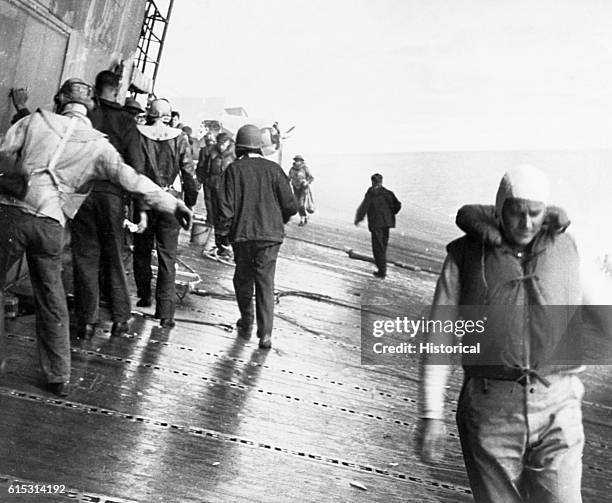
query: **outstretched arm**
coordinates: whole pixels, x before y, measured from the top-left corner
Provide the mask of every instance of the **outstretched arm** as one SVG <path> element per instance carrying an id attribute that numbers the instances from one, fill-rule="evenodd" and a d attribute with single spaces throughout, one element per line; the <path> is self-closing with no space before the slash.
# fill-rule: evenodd
<path id="1" fill-rule="evenodd" d="M 123 163 L 121 157 L 109 143 L 97 160 L 91 178 L 105 179 L 117 184 L 133 194 L 140 195 L 145 205 L 159 211 L 175 215 L 184 228 L 188 228 L 191 222 L 191 212 L 187 208 L 184 203 L 162 189 L 146 176 L 139 174 L 130 166 Z"/>

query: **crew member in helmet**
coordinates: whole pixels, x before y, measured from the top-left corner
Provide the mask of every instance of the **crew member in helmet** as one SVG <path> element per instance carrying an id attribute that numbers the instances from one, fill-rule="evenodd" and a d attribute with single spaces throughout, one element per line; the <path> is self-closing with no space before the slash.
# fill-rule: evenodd
<path id="1" fill-rule="evenodd" d="M 136 123 L 140 124 L 144 124 L 146 119 L 146 114 L 145 110 L 141 104 L 134 98 L 128 97 L 125 101 L 123 109 L 130 114 L 133 118 Z"/>
<path id="2" fill-rule="evenodd" d="M 151 253 L 155 244 L 157 250 L 158 268 L 155 297 L 156 301 L 155 317 L 160 319 L 160 326 L 171 329 L 174 325 L 174 316 L 176 304 L 175 279 L 175 266 L 180 226 L 165 214 L 154 210 L 139 212 L 141 225 L 147 227 L 142 233 L 134 235 L 134 274 L 139 300 L 136 306 L 147 307 L 152 305 L 151 277 Z M 173 187 L 179 176 L 186 205 L 193 208 L 197 199 L 198 187 L 188 142 L 182 130 L 168 126 L 171 116 L 171 105 L 166 99 L 157 99 L 151 103 L 148 113 L 148 125 L 138 125 L 141 146 L 145 159 L 144 173 L 165 191 L 176 196 L 180 195 Z"/>
<path id="3" fill-rule="evenodd" d="M 0 146 L 0 162 L 13 165 L 17 158 L 30 177 L 25 195 L 9 194 L 5 188 L 0 195 L 0 296 L 6 280 L 6 271 L 26 252 L 35 299 L 37 321 L 36 326 L 39 357 L 44 376 L 50 391 L 64 397 L 69 393 L 70 365 L 69 317 L 62 281 L 62 253 L 64 246 L 64 228 L 66 221 L 74 217 L 85 198 L 92 180 L 108 180 L 118 184 L 128 191 L 141 196 L 144 203 L 179 220 L 187 228 L 191 220 L 191 212 L 184 203 L 163 190 L 123 162 L 120 155 L 102 133 L 94 130 L 86 114 L 93 107 L 92 87 L 80 79 L 72 78 L 64 82 L 55 98 L 57 114 L 40 110 L 20 120 L 9 129 Z M 4 320 L 3 303 L 0 297 L 0 323 Z"/>
<path id="4" fill-rule="evenodd" d="M 237 158 L 222 175 L 218 192 L 219 209 L 216 224 L 216 231 L 222 241 L 232 243 L 236 265 L 233 281 L 240 315 L 237 325 L 239 337 L 249 339 L 256 318 L 260 349 L 267 349 L 271 347 L 274 310 L 274 281 L 276 261 L 284 236 L 284 226 L 297 211 L 297 205 L 287 177 L 280 166 L 262 156 L 262 139 L 260 130 L 255 125 L 245 125 L 237 131 L 235 150 Z M 255 313 L 253 307 L 253 288 L 257 297 Z"/>

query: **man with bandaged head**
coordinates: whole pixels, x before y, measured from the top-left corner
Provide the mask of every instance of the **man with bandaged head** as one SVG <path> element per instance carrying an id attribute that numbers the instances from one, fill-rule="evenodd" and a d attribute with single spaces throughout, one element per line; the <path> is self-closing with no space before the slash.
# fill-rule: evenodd
<path id="1" fill-rule="evenodd" d="M 0 146 L 0 166 L 3 172 L 16 164 L 26 176 L 25 191 L 0 190 L 0 293 L 5 284 L 7 271 L 25 252 L 33 288 L 37 320 L 36 327 L 39 359 L 49 391 L 65 397 L 69 392 L 70 360 L 69 316 L 62 280 L 62 254 L 64 246 L 64 228 L 67 221 L 73 218 L 86 198 L 94 180 L 107 180 L 117 184 L 127 191 L 142 197 L 143 203 L 178 220 L 183 226 L 189 227 L 192 212 L 183 203 L 123 162 L 120 155 L 102 133 L 93 128 L 87 114 L 93 106 L 93 88 L 81 79 L 71 78 L 62 85 L 55 97 L 56 113 L 40 110 L 20 120 L 9 129 Z M 4 317 L 2 301 L 0 297 L 0 324 Z"/>
<path id="2" fill-rule="evenodd" d="M 139 300 L 136 306 L 147 307 L 152 305 L 152 297 L 151 282 L 152 278 L 151 253 L 155 245 L 157 252 L 158 270 L 155 295 L 155 317 L 160 319 L 160 327 L 171 328 L 175 325 L 174 316 L 176 306 L 175 267 L 180 228 L 176 221 L 165 214 L 147 207 L 146 203 L 139 208 L 139 226 L 146 227 L 142 233 L 134 234 L 134 274 Z M 175 196 L 182 196 L 187 206 L 191 208 L 195 205 L 198 193 L 198 187 L 189 144 L 182 130 L 169 126 L 172 110 L 169 102 L 164 99 L 155 99 L 150 105 L 147 113 L 148 125 L 137 125 L 140 136 L 140 145 L 144 158 L 144 173 L 164 191 Z M 182 195 L 177 190 L 177 186 L 181 189 Z"/>
<path id="3" fill-rule="evenodd" d="M 464 459 L 474 498 L 477 503 L 520 502 L 581 502 L 582 453 L 584 444 L 581 409 L 584 388 L 578 376 L 580 363 L 556 364 L 554 357 L 560 346 L 560 338 L 565 332 L 574 334 L 572 322 L 583 299 L 577 250 L 573 239 L 564 232 L 569 222 L 563 210 L 548 205 L 549 184 L 545 175 L 534 166 L 520 166 L 507 172 L 501 180 L 494 207 L 473 205 L 462 207 L 456 221 L 467 234 L 451 243 L 437 284 L 430 318 L 434 320 L 463 317 L 473 309 L 488 314 L 485 333 L 480 336 L 481 353 L 462 358 L 464 381 L 456 416 Z M 444 431 L 444 394 L 449 366 L 435 356 L 425 355 L 422 385 L 423 396 L 421 454 L 427 462 L 439 459 Z M 552 317 L 544 324 L 537 313 L 551 313 L 558 308 L 568 310 L 567 316 Z"/>

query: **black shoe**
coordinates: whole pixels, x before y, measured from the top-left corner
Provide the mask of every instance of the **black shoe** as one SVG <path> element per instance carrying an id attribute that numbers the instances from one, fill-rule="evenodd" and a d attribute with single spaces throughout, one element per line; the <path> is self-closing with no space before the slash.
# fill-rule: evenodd
<path id="1" fill-rule="evenodd" d="M 262 349 L 270 349 L 272 345 L 271 340 L 271 334 L 265 334 L 260 337 L 259 342 L 259 348 Z"/>
<path id="2" fill-rule="evenodd" d="M 144 297 L 140 299 L 136 304 L 137 307 L 150 307 L 152 306 L 152 302 L 151 297 Z"/>
<path id="3" fill-rule="evenodd" d="M 70 391 L 70 382 L 61 382 L 59 383 L 47 383 L 47 390 L 51 392 L 60 397 L 65 397 L 69 395 Z"/>
<path id="4" fill-rule="evenodd" d="M 77 338 L 85 340 L 88 340 L 92 338 L 95 333 L 96 325 L 94 324 L 87 323 L 87 324 L 79 326 L 77 329 Z"/>
<path id="5" fill-rule="evenodd" d="M 170 318 L 161 318 L 160 321 L 160 327 L 165 328 L 172 328 L 175 326 L 175 322 L 174 319 Z"/>
<path id="6" fill-rule="evenodd" d="M 242 338 L 247 340 L 251 338 L 253 326 L 252 321 L 250 323 L 242 320 L 242 317 L 236 322 L 237 330 L 237 335 Z"/>
<path id="7" fill-rule="evenodd" d="M 372 273 L 374 276 L 381 279 L 385 279 L 386 276 L 387 275 L 378 271 L 376 271 Z"/>
<path id="8" fill-rule="evenodd" d="M 127 333 L 129 329 L 128 323 L 129 322 L 126 321 L 122 322 L 115 322 L 112 324 L 111 333 L 111 337 L 117 336 L 121 336 Z"/>

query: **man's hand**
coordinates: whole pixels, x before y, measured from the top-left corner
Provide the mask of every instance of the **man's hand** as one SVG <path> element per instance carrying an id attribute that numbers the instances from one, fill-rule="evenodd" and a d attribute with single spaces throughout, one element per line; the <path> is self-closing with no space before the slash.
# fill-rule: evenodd
<path id="1" fill-rule="evenodd" d="M 434 463 L 439 461 L 442 457 L 442 449 L 444 441 L 444 435 L 445 429 L 443 421 L 439 419 L 430 419 L 426 418 L 421 420 L 420 444 L 419 446 L 420 456 L 423 461 L 427 463 Z"/>
<path id="2" fill-rule="evenodd" d="M 148 225 L 148 219 L 147 214 L 144 210 L 139 212 L 140 218 L 139 222 L 137 225 L 137 230 L 134 232 L 137 234 L 142 234 L 146 229 Z"/>
<path id="3" fill-rule="evenodd" d="M 29 97 L 28 88 L 13 88 L 10 92 L 10 96 L 12 100 L 14 106 L 17 111 L 24 109 L 26 106 L 27 101 Z"/>
<path id="4" fill-rule="evenodd" d="M 191 210 L 187 207 L 183 201 L 177 199 L 177 206 L 175 210 L 175 216 L 181 226 L 186 230 L 190 228 L 192 221 L 192 214 Z"/>

